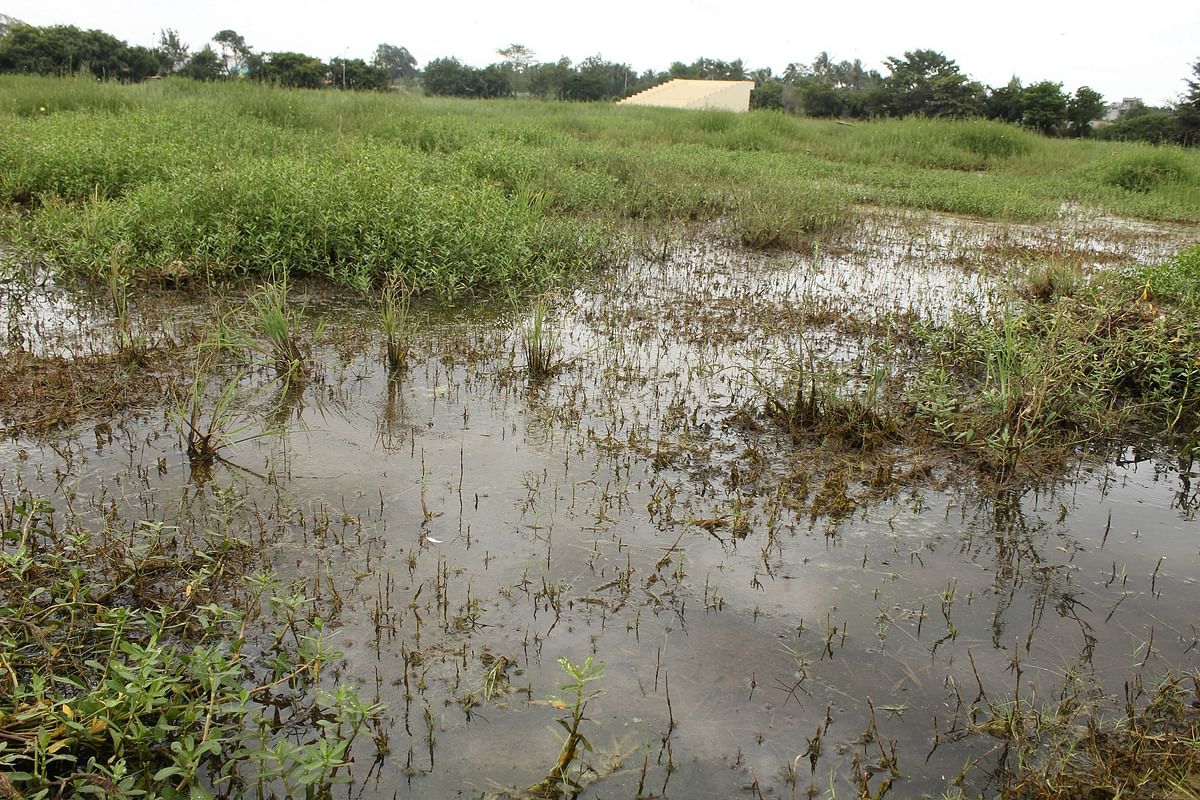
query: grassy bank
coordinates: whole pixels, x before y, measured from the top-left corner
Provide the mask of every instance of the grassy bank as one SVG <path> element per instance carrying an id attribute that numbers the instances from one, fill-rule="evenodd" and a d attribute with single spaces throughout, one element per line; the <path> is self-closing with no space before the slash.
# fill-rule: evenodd
<path id="1" fill-rule="evenodd" d="M 596 264 L 614 247 L 614 225 L 629 220 L 717 220 L 732 240 L 754 247 L 801 248 L 851 227 L 858 204 L 909 207 L 1008 219 L 1052 218 L 1065 203 L 1152 220 L 1200 221 L 1200 155 L 1175 149 L 1045 139 L 1018 128 L 985 122 L 889 121 L 848 126 L 763 112 L 740 114 L 507 101 L 487 102 L 274 90 L 250 84 L 209 86 L 180 81 L 125 87 L 76 80 L 0 77 L 0 194 L 8 236 L 70 274 L 99 274 L 118 252 L 125 268 L 138 275 L 222 275 L 290 269 L 361 287 L 395 271 L 416 291 L 459 297 L 513 284 L 541 285 Z"/>

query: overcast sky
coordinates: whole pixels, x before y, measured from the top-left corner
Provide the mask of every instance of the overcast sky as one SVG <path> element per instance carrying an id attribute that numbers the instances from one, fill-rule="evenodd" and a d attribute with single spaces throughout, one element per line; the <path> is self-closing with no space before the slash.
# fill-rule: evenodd
<path id="1" fill-rule="evenodd" d="M 825 49 L 837 60 L 858 58 L 883 72 L 883 58 L 919 48 L 941 50 L 974 79 L 1001 86 L 1015 73 L 1026 84 L 1049 78 L 1070 91 L 1086 83 L 1111 100 L 1137 95 L 1152 105 L 1172 101 L 1186 88 L 1183 80 L 1200 54 L 1200 3 L 1195 0 L 1144 0 L 1140 2 L 1017 0 L 982 3 L 970 0 L 819 2 L 759 0 L 736 9 L 729 0 L 609 0 L 587 4 L 548 0 L 462 0 L 443 2 L 293 0 L 287 3 L 258 0 L 0 0 L 0 11 L 34 25 L 65 24 L 102 29 L 133 44 L 154 45 L 160 28 L 175 28 L 195 50 L 221 29 L 234 29 L 257 51 L 294 50 L 327 59 L 342 55 L 368 59 L 380 41 L 407 47 L 421 64 L 441 56 L 455 56 L 478 67 L 496 60 L 495 49 L 521 42 L 547 62 L 564 55 L 576 62 L 594 54 L 643 69 L 665 70 L 673 60 L 690 62 L 701 56 L 726 60 L 743 58 L 748 68 L 770 67 L 778 73 L 790 62 L 808 63 Z"/>

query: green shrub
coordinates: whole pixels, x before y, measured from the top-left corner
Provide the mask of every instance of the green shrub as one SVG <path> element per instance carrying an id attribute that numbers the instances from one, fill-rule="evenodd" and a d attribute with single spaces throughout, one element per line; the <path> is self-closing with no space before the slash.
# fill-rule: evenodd
<path id="1" fill-rule="evenodd" d="M 1195 179 L 1192 166 L 1181 152 L 1170 150 L 1162 150 L 1150 151 L 1142 148 L 1137 151 L 1121 156 L 1108 166 L 1104 179 L 1107 184 L 1132 192 L 1146 193 L 1170 184 L 1181 184 Z"/>
<path id="2" fill-rule="evenodd" d="M 1030 153 L 1033 149 L 1033 138 L 1031 134 L 1014 126 L 994 122 L 978 121 L 967 121 L 958 124 L 949 139 L 953 145 L 969 152 L 986 158 L 1005 159 Z"/>

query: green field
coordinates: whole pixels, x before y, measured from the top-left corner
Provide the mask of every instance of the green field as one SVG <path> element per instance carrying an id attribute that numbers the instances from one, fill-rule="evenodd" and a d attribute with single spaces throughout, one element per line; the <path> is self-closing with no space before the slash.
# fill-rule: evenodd
<path id="1" fill-rule="evenodd" d="M 173 80 L 137 86 L 6 76 L 0 82 L 0 185 L 9 236 L 70 274 L 95 275 L 116 260 L 140 276 L 192 274 L 214 277 L 287 269 L 362 288 L 395 271 L 416 291 L 452 298 L 484 293 L 501 286 L 541 286 L 599 263 L 615 250 L 623 224 L 632 221 L 712 220 L 732 240 L 753 247 L 803 248 L 850 229 L 863 206 L 900 207 L 1015 220 L 1051 219 L 1067 204 L 1115 215 L 1161 221 L 1200 222 L 1200 154 L 1173 148 L 1043 138 L 1016 127 L 981 121 L 893 120 L 847 125 L 764 112 L 739 114 L 513 101 L 474 102 L 402 96 L 286 91 L 254 85 L 205 85 Z"/>

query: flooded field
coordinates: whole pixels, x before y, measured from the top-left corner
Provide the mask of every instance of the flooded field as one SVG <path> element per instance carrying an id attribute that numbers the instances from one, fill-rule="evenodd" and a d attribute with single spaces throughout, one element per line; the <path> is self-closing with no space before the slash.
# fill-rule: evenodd
<path id="1" fill-rule="evenodd" d="M 997 306 L 1036 260 L 1069 263 L 1080 275 L 1165 260 L 1196 240 L 1196 230 L 1095 218 L 1069 210 L 1053 225 L 1017 225 L 920 214 L 872 213 L 850 244 L 804 254 L 743 252 L 702 229 L 638 242 L 623 263 L 544 300 L 548 376 L 531 378 L 527 366 L 532 313 L 525 302 L 408 314 L 405 369 L 389 369 L 377 310 L 325 288 L 292 285 L 310 377 L 279 378 L 276 360 L 250 346 L 199 348 L 213 330 L 237 326 L 245 293 L 130 291 L 128 322 L 115 321 L 111 297 L 38 284 L 6 286 L 5 438 L 0 444 L 0 493 L 6 508 L 27 496 L 51 501 L 58 524 L 201 538 L 214 532 L 250 543 L 255 561 L 293 588 L 302 615 L 321 615 L 329 644 L 341 653 L 321 679 L 349 684 L 385 709 L 354 742 L 351 783 L 332 792 L 349 798 L 578 796 L 592 798 L 995 796 L 1004 766 L 1067 735 L 1067 723 L 1114 716 L 1143 703 L 1160 677 L 1200 668 L 1200 476 L 1192 459 L 1129 431 L 1078 448 L 1059 470 L 1034 465 L 1018 476 L 982 473 L 952 447 L 894 436 L 859 441 L 790 424 L 775 413 L 821 366 L 845 376 L 845 387 L 868 392 L 915 369 L 911 331 Z M 150 352 L 136 379 L 116 381 L 123 340 Z M 189 430 L 220 433 L 212 458 L 188 454 Z M 582 710 L 559 659 L 581 668 L 591 658 Z M 570 755 L 569 782 L 543 782 Z M 1063 726 L 1024 724 L 1058 708 Z M 71 391 L 72 402 L 57 411 L 45 393 Z M 261 717 L 290 713 L 284 702 Z"/>

